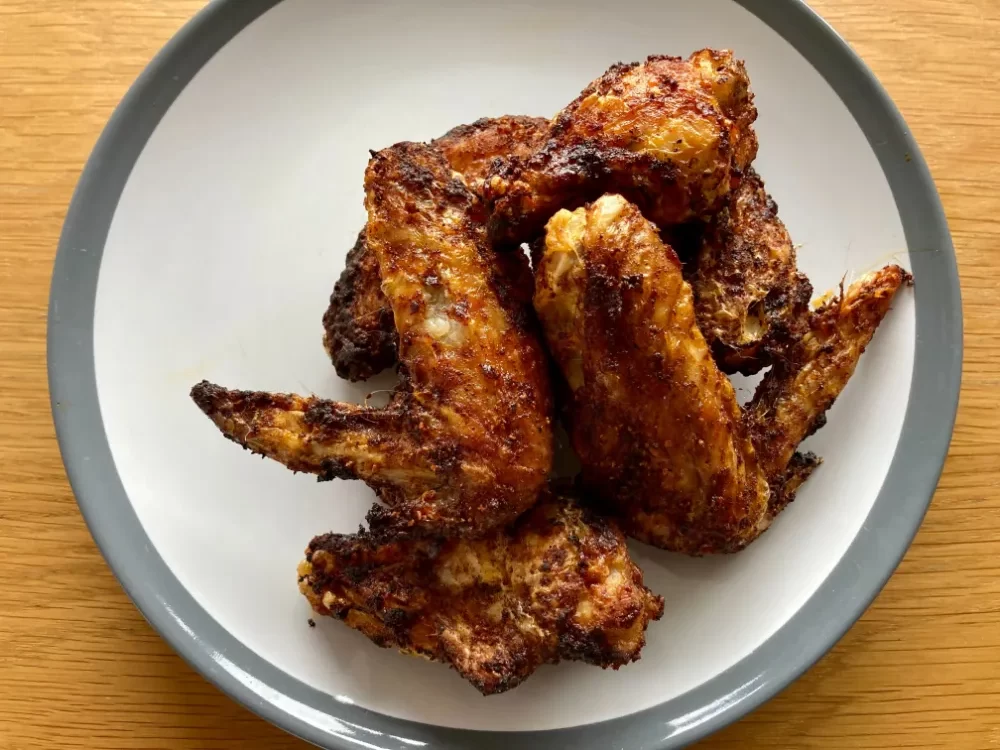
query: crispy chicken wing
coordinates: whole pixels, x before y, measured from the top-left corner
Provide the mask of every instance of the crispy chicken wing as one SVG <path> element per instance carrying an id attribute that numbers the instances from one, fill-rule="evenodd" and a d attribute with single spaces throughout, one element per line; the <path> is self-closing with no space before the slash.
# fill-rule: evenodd
<path id="1" fill-rule="evenodd" d="M 863 276 L 823 304 L 809 316 L 809 326 L 804 336 L 765 376 L 745 412 L 745 419 L 763 471 L 769 476 L 774 476 L 789 463 L 798 441 L 813 433 L 825 424 L 825 415 L 852 375 L 861 356 L 888 310 L 897 291 L 903 286 L 912 284 L 912 276 L 897 265 L 891 265 Z"/>
<path id="2" fill-rule="evenodd" d="M 427 533 L 477 534 L 511 521 L 535 503 L 550 471 L 552 458 L 552 407 L 546 359 L 530 313 L 530 270 L 520 254 L 495 255 L 486 239 L 479 202 L 461 181 L 453 177 L 449 165 L 435 148 L 404 142 L 374 155 L 366 172 L 367 240 L 380 266 L 383 290 L 391 305 L 399 337 L 403 383 L 383 410 L 298 396 L 230 391 L 204 382 L 193 388 L 193 398 L 226 436 L 297 471 L 313 472 L 323 478 L 359 478 L 371 485 L 388 507 L 375 507 L 369 517 L 373 526 Z"/>
<path id="3" fill-rule="evenodd" d="M 712 218 L 704 234 L 695 262 L 696 269 L 691 282 L 699 328 L 712 348 L 716 361 L 725 372 L 752 374 L 780 359 L 808 329 L 812 288 L 807 278 L 796 269 L 796 254 L 787 230 L 777 214 L 777 206 L 767 193 L 759 176 L 751 169 L 730 196 L 725 207 Z"/>
<path id="4" fill-rule="evenodd" d="M 657 546 L 694 554 L 739 550 L 760 534 L 817 463 L 815 457 L 795 455 L 796 447 L 814 429 L 847 381 L 897 289 L 910 277 L 895 265 L 861 279 L 812 317 L 811 328 L 783 365 L 772 370 L 746 415 L 739 407 L 733 385 L 719 369 L 698 326 L 693 296 L 674 252 L 663 244 L 655 226 L 622 197 L 614 194 L 573 212 L 559 211 L 548 224 L 544 251 L 536 276 L 535 305 L 544 326 L 551 350 L 571 389 L 570 434 L 583 467 L 583 482 L 620 517 L 626 533 Z"/>
<path id="5" fill-rule="evenodd" d="M 353 535 L 327 534 L 313 539 L 299 568 L 299 587 L 318 614 L 336 617 L 380 645 L 446 663 L 487 696 L 516 687 L 542 664 L 575 659 L 615 669 L 639 658 L 648 623 L 663 615 L 663 600 L 644 587 L 642 572 L 630 559 L 623 535 L 614 525 L 590 514 L 570 500 L 553 494 L 509 527 L 474 540 L 388 539 L 363 531 Z"/>
<path id="6" fill-rule="evenodd" d="M 347 256 L 345 268 L 336 284 L 323 320 L 325 346 L 339 375 L 353 381 L 364 380 L 395 364 L 397 356 L 397 336 L 391 308 L 381 289 L 381 278 L 376 258 L 367 248 L 366 236 L 362 229 L 355 245 Z M 534 151 L 545 139 L 550 123 L 547 119 L 518 116 L 505 116 L 498 118 L 483 118 L 469 125 L 458 126 L 431 143 L 445 158 L 474 194 L 481 195 L 485 175 L 493 160 L 501 156 L 525 156 Z"/>
<path id="7" fill-rule="evenodd" d="M 560 208 L 572 209 L 609 192 L 620 193 L 638 205 L 649 219 L 662 227 L 708 216 L 721 208 L 729 192 L 756 155 L 757 143 L 752 125 L 757 115 L 744 65 L 728 51 L 701 50 L 687 59 L 655 55 L 643 63 L 617 64 L 590 85 L 554 119 L 548 141 L 530 156 L 496 161 L 485 182 L 485 197 L 491 208 L 490 235 L 505 246 L 532 240 L 540 234 L 547 220 Z"/>

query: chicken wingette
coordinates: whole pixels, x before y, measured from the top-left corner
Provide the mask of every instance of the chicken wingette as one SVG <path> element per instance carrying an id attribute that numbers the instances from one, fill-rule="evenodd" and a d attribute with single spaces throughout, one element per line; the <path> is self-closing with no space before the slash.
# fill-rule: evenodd
<path id="1" fill-rule="evenodd" d="M 338 618 L 378 644 L 448 664 L 484 694 L 500 693 L 517 686 L 541 665 L 570 659 L 616 669 L 639 658 L 648 624 L 663 615 L 663 599 L 645 588 L 641 571 L 630 559 L 624 537 L 614 524 L 594 516 L 566 497 L 546 493 L 546 499 L 511 526 L 476 539 L 429 540 L 385 538 L 362 530 L 357 535 L 327 534 L 313 539 L 299 568 L 299 587 L 317 613 Z"/>
<path id="2" fill-rule="evenodd" d="M 530 310 L 531 276 L 522 254 L 496 254 L 487 242 L 480 202 L 453 173 L 440 151 L 426 145 L 402 143 L 374 155 L 365 175 L 368 248 L 375 254 L 399 335 L 402 383 L 382 409 L 301 396 L 233 391 L 203 382 L 192 390 L 193 399 L 227 437 L 296 471 L 312 472 L 324 479 L 357 477 L 373 487 L 386 506 L 375 506 L 368 517 L 373 527 L 424 534 L 476 535 L 511 521 L 536 502 L 552 464 L 552 403 L 547 362 Z"/>
<path id="3" fill-rule="evenodd" d="M 548 224 L 543 253 L 536 274 L 535 304 L 553 354 L 570 388 L 569 435 L 582 464 L 582 484 L 618 517 L 626 533 L 654 545 L 691 554 L 738 551 L 759 536 L 817 463 L 816 457 L 796 455 L 798 444 L 822 423 L 823 416 L 847 382 L 898 288 L 910 279 L 908 273 L 893 265 L 864 277 L 812 315 L 809 329 L 784 363 L 771 371 L 745 413 L 739 406 L 733 386 L 714 361 L 709 347 L 698 327 L 693 296 L 675 253 L 663 243 L 655 226 L 621 196 L 610 195 L 574 212 L 559 211 Z"/>
<path id="4" fill-rule="evenodd" d="M 751 169 L 728 198 L 726 206 L 710 220 L 701 241 L 701 247 L 694 261 L 695 271 L 691 279 L 698 325 L 714 354 L 716 361 L 725 372 L 751 374 L 782 359 L 808 329 L 811 283 L 797 270 L 795 250 L 788 232 L 777 213 L 777 206 L 768 194 L 760 177 Z"/>
<path id="5" fill-rule="evenodd" d="M 329 306 L 323 317 L 324 344 L 339 376 L 353 381 L 364 380 L 396 364 L 398 341 L 391 307 L 381 288 L 382 281 L 376 257 L 367 247 L 366 233 L 363 229 L 347 256 L 345 267 L 330 298 Z M 497 118 L 483 118 L 469 125 L 458 126 L 429 144 L 444 156 L 451 168 L 474 194 L 481 195 L 484 177 L 493 160 L 502 156 L 524 156 L 535 150 L 545 138 L 550 123 L 547 119 L 519 116 L 506 116 Z"/>
<path id="6" fill-rule="evenodd" d="M 702 50 L 685 59 L 655 55 L 643 63 L 617 64 L 588 86 L 577 99 L 556 116 L 544 145 L 527 157 L 512 157 L 495 162 L 485 182 L 484 195 L 491 208 L 490 234 L 501 247 L 534 240 L 557 209 L 573 209 L 606 193 L 619 193 L 638 205 L 646 217 L 663 228 L 694 219 L 706 219 L 722 208 L 729 193 L 756 156 L 757 140 L 752 125 L 757 115 L 745 68 L 729 51 Z"/>

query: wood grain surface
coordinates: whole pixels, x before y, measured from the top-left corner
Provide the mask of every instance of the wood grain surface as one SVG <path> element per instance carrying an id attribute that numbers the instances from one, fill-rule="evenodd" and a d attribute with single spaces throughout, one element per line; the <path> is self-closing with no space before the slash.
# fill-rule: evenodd
<path id="1" fill-rule="evenodd" d="M 151 630 L 120 589 L 88 534 L 65 478 L 50 417 L 46 382 L 45 325 L 50 273 L 62 219 L 83 164 L 112 109 L 151 57 L 202 4 L 196 0 L 0 0 L 0 749 L 57 748 L 301 748 L 305 745 L 240 708 L 195 673 Z M 943 197 L 959 256 L 965 315 L 965 365 L 960 414 L 943 480 L 915 544 L 878 600 L 834 650 L 783 694 L 741 722 L 699 745 L 703 748 L 1000 748 L 1000 398 L 1000 2 L 990 0 L 816 0 L 812 3 L 867 61 L 897 102 L 921 146 Z"/>

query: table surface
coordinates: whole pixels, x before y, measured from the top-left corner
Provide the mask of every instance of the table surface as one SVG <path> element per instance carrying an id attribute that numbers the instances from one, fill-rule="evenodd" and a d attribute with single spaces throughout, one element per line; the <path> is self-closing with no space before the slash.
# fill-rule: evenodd
<path id="1" fill-rule="evenodd" d="M 63 471 L 48 407 L 44 337 L 49 279 L 61 222 L 84 161 L 117 101 L 156 51 L 203 4 L 195 0 L 0 0 L 0 377 L 0 750 L 36 748 L 300 748 L 306 746 L 235 704 L 190 669 L 149 627 L 120 589 L 84 526 Z M 965 316 L 965 365 L 960 410 L 948 461 L 935 499 L 911 550 L 876 602 L 838 645 L 801 679 L 752 715 L 699 745 L 703 748 L 983 748 L 1000 746 L 1000 445 L 997 433 L 1000 347 L 1000 2 L 984 0 L 813 0 L 814 7 L 859 51 L 897 102 L 922 148 L 939 187 L 958 251 Z"/>

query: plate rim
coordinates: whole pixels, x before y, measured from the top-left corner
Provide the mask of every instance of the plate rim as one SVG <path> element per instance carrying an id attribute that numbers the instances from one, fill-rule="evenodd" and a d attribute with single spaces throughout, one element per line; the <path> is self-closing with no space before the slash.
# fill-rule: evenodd
<path id="1" fill-rule="evenodd" d="M 146 536 L 117 473 L 105 433 L 97 395 L 93 343 L 94 306 L 104 241 L 132 168 L 164 113 L 203 65 L 247 25 L 283 0 L 213 0 L 182 27 L 135 81 L 114 112 L 91 153 L 73 195 L 60 238 L 52 278 L 48 311 L 47 356 L 51 407 L 63 461 L 80 510 L 97 545 L 125 591 L 153 628 L 194 668 L 225 693 L 270 722 L 311 743 L 338 750 L 361 746 L 410 750 L 415 747 L 501 749 L 514 742 L 527 750 L 552 746 L 674 748 L 690 744 L 742 717 L 788 686 L 839 641 L 879 593 L 909 547 L 934 494 L 954 428 L 961 383 L 963 322 L 956 256 L 941 202 L 926 163 L 899 112 L 872 72 L 842 38 L 802 0 L 734 0 L 790 42 L 839 95 L 863 131 L 889 183 L 902 222 L 914 276 L 916 338 L 911 388 L 901 434 L 884 483 L 858 535 L 830 574 L 800 609 L 753 653 L 687 693 L 638 712 L 595 723 L 559 729 L 505 732 L 447 728 L 391 717 L 338 700 L 295 679 L 259 657 L 220 626 L 181 585 Z"/>

